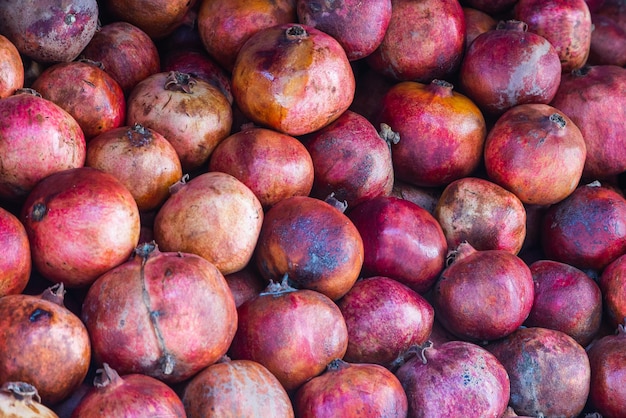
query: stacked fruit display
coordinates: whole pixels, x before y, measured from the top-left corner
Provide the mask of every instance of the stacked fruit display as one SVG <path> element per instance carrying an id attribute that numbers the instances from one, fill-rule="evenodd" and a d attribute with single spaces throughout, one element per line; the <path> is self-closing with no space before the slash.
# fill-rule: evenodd
<path id="1" fill-rule="evenodd" d="M 0 2 L 0 241 L 5 251 L 0 259 L 0 415 L 76 417 L 233 417 L 544 417 L 626 417 L 626 136 L 626 4 L 619 0 L 351 0 L 329 2 L 297 0 L 90 0 Z"/>

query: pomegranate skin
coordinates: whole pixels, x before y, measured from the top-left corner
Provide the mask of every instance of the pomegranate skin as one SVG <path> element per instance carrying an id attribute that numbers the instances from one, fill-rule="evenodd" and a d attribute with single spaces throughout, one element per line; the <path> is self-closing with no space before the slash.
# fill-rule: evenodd
<path id="1" fill-rule="evenodd" d="M 509 398 L 509 377 L 504 367 L 493 355 L 478 345 L 464 341 L 450 341 L 437 346 L 428 345 L 417 355 L 410 358 L 394 373 L 405 390 L 409 401 L 408 416 L 417 418 L 462 416 L 499 417 L 505 412 Z"/>
<path id="2" fill-rule="evenodd" d="M 97 364 L 107 363 L 120 374 L 138 373 L 147 375 L 169 383 L 177 383 L 189 378 L 221 358 L 227 351 L 235 332 L 237 321 L 237 312 L 233 297 L 223 276 L 213 264 L 197 255 L 178 252 L 162 252 L 152 243 L 137 247 L 134 256 L 126 262 L 102 275 L 91 285 L 83 301 L 81 317 L 89 331 L 95 360 Z"/>
<path id="3" fill-rule="evenodd" d="M 407 416 L 408 408 L 408 400 L 399 380 L 392 372 L 379 365 L 364 363 L 348 363 L 337 358 L 329 364 L 325 372 L 302 385 L 294 396 L 294 408 L 297 416 L 331 416 L 339 418 L 358 416 L 401 418 Z"/>
<path id="4" fill-rule="evenodd" d="M 590 389 L 590 362 L 584 348 L 568 335 L 560 331 L 536 327 L 519 329 L 502 340 L 489 344 L 485 347 L 502 363 L 510 378 L 510 404 L 518 415 L 537 416 L 541 414 L 549 416 L 576 417 L 584 408 Z"/>
<path id="5" fill-rule="evenodd" d="M 624 273 L 626 270 L 626 255 L 622 255 L 605 267 L 599 278 L 598 283 L 602 292 L 606 322 L 612 327 L 616 328 L 624 324 L 626 317 L 626 277 Z"/>
<path id="6" fill-rule="evenodd" d="M 293 136 L 302 135 L 313 132 L 327 125 L 338 118 L 350 105 L 354 97 L 355 89 L 355 78 L 349 61 L 341 45 L 329 35 L 314 28 L 298 24 L 286 24 L 263 29 L 251 36 L 241 48 L 232 71 L 232 88 L 235 101 L 242 113 L 254 122 Z"/>
<path id="7" fill-rule="evenodd" d="M 612 16 L 608 16 L 596 13 L 592 13 L 591 17 L 593 28 L 591 36 L 590 50 L 587 65 L 614 65 L 622 67 L 626 64 L 626 30 Z"/>
<path id="8" fill-rule="evenodd" d="M 427 84 L 434 79 L 448 79 L 459 67 L 465 46 L 465 20 L 461 4 L 456 0 L 427 0 L 423 1 L 401 0 L 392 0 L 392 8 L 391 19 L 380 46 L 366 58 L 367 63 L 377 71 L 390 78 L 402 81 L 412 80 Z"/>
<path id="9" fill-rule="evenodd" d="M 472 7 L 463 7 L 466 24 L 466 50 L 473 41 L 479 35 L 490 30 L 495 29 L 497 22 L 490 14 Z"/>
<path id="10" fill-rule="evenodd" d="M 555 96 L 561 80 L 561 63 L 557 52 L 546 38 L 528 31 L 525 23 L 517 20 L 499 21 L 495 29 L 484 33 L 475 39 L 468 48 L 459 69 L 460 89 L 487 114 L 491 116 L 499 116 L 513 106 L 526 103 L 549 103 Z"/>
<path id="11" fill-rule="evenodd" d="M 600 271 L 610 263 L 626 252 L 626 201 L 624 197 L 611 188 L 603 186 L 597 181 L 589 184 L 580 186 L 567 198 L 549 208 L 545 213 L 541 228 L 541 246 L 547 258 L 565 263 L 584 270 L 589 269 Z"/>
<path id="12" fill-rule="evenodd" d="M 429 187 L 444 186 L 453 181 L 471 174 L 478 166 L 482 159 L 483 147 L 487 133 L 486 123 L 481 111 L 469 98 L 453 90 L 453 84 L 440 80 L 434 80 L 428 84 L 407 81 L 399 83 L 390 88 L 382 99 L 378 121 L 386 124 L 400 136 L 399 142 L 391 144 L 394 174 L 397 179 L 420 186 Z"/>
<path id="13" fill-rule="evenodd" d="M 18 89 L 24 87 L 25 75 L 25 71 L 24 64 L 18 50 L 15 46 L 9 39 L 2 35 L 0 35 L 0 98 L 5 98 L 10 96 Z"/>
<path id="14" fill-rule="evenodd" d="M 361 274 L 365 277 L 383 276 L 395 279 L 421 294 L 427 292 L 432 286 L 443 269 L 448 248 L 441 226 L 430 213 L 413 202 L 390 196 L 380 196 L 366 201 L 352 209 L 348 215 L 360 233 L 364 246 L 364 260 Z"/>
<path id="15" fill-rule="evenodd" d="M 491 15 L 497 15 L 501 13 L 509 11 L 515 4 L 519 0 L 464 0 L 463 4 L 464 3 L 471 7 L 475 8 Z"/>
<path id="16" fill-rule="evenodd" d="M 419 294 L 397 281 L 386 277 L 377 276 L 359 280 L 353 286 L 337 303 L 345 319 L 348 329 L 348 347 L 343 359 L 351 363 L 372 363 L 390 367 L 395 360 L 412 346 L 424 344 L 431 334 L 434 320 L 434 308 Z"/>
<path id="17" fill-rule="evenodd" d="M 0 248 L 3 248 L 3 256 L 0 262 L 0 298 L 10 294 L 20 294 L 26 287 L 29 281 L 32 267 L 30 247 L 28 237 L 25 229 L 18 217 L 4 208 L 0 207 Z"/>

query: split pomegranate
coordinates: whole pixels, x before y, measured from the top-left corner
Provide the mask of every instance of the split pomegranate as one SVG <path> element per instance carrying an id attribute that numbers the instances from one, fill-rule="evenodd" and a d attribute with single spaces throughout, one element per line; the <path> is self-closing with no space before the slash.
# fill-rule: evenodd
<path id="1" fill-rule="evenodd" d="M 626 275 L 623 273 L 626 272 L 626 254 L 620 256 L 612 262 L 602 271 L 598 281 L 602 294 L 604 305 L 604 309 L 606 321 L 611 327 L 616 328 L 624 324 L 626 317 Z"/>
<path id="2" fill-rule="evenodd" d="M 23 382 L 7 382 L 0 386 L 0 415 L 7 417 L 34 418 L 59 418 L 57 414 L 52 410 L 41 404 L 41 399 L 35 387 L 30 384 Z"/>
<path id="3" fill-rule="evenodd" d="M 11 382 L 26 382 L 35 387 L 41 397 L 41 401 L 47 406 L 54 405 L 69 396 L 82 382 L 87 374 L 91 358 L 91 349 L 88 331 L 79 318 L 64 306 L 64 286 L 56 285 L 39 295 L 14 294 L 0 298 L 0 339 L 4 342 L 0 346 L 0 384 Z"/>
<path id="4" fill-rule="evenodd" d="M 16 216 L 4 208 L 0 207 L 0 248 L 3 248 L 3 256 L 0 260 L 0 298 L 10 294 L 20 294 L 26 287 L 29 281 L 32 268 L 30 247 L 28 237 L 24 226 Z"/>
<path id="5" fill-rule="evenodd" d="M 107 363 L 120 374 L 141 373 L 169 383 L 180 382 L 191 377 L 220 358 L 226 353 L 236 329 L 237 313 L 233 297 L 223 276 L 213 264 L 197 255 L 179 252 L 161 252 L 154 243 L 146 243 L 137 247 L 132 258 L 102 275 L 90 287 L 83 301 L 81 316 L 89 332 L 92 344 L 94 358 L 97 364 Z"/>
<path id="6" fill-rule="evenodd" d="M 19 52 L 13 43 L 9 39 L 4 36 L 0 35 L 0 98 L 6 98 L 13 94 L 15 91 L 24 87 L 25 75 L 25 67 Z"/>

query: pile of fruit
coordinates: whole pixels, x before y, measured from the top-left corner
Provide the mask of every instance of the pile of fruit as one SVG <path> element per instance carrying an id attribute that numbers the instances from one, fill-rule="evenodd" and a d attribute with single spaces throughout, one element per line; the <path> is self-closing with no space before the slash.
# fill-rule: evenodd
<path id="1" fill-rule="evenodd" d="M 0 1 L 0 316 L 0 416 L 81 418 L 92 417 L 626 417 L 626 2 L 622 0 L 120 0 L 24 1 Z"/>

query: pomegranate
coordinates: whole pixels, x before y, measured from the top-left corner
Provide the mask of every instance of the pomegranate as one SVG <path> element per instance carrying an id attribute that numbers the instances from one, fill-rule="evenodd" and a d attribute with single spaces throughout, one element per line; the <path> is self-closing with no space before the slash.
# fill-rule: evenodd
<path id="1" fill-rule="evenodd" d="M 0 121 L 0 158 L 2 162 L 0 169 L 0 197 L 6 199 L 16 199 L 23 200 L 38 182 L 53 173 L 67 169 L 80 167 L 84 165 L 86 149 L 85 137 L 79 125 L 73 117 L 59 106 L 48 100 L 42 98 L 35 92 L 28 90 L 0 100 L 0 114 L 4 115 Z M 33 113 L 40 117 L 32 118 Z"/>
<path id="2" fill-rule="evenodd" d="M 58 418 L 56 413 L 41 403 L 41 399 L 35 387 L 30 384 L 23 382 L 7 382 L 0 386 L 0 415 L 8 417 L 33 418 Z"/>
<path id="3" fill-rule="evenodd" d="M 360 70 L 355 72 L 356 81 L 355 96 L 348 109 L 363 116 L 372 123 L 376 123 L 376 119 L 379 111 L 380 102 L 390 87 L 397 82 L 377 72 L 363 61 L 351 61 L 353 67 Z M 380 125 L 374 128 L 379 129 Z"/>
<path id="4" fill-rule="evenodd" d="M 332 360 L 323 373 L 303 384 L 295 393 L 293 402 L 296 415 L 301 416 L 323 416 L 331 413 L 335 417 L 369 416 L 390 417 L 407 417 L 408 403 L 407 396 L 398 378 L 391 372 L 380 365 L 364 363 L 348 363 L 340 359 Z"/>
<path id="5" fill-rule="evenodd" d="M 378 121 L 386 124 L 400 136 L 400 140 L 391 146 L 395 178 L 420 186 L 433 187 L 444 186 L 453 181 L 471 174 L 478 166 L 481 161 L 484 143 L 487 132 L 485 119 L 477 106 L 465 96 L 454 91 L 451 83 L 440 80 L 434 80 L 427 85 L 411 81 L 399 83 L 390 88 L 382 100 Z"/>
<path id="6" fill-rule="evenodd" d="M 605 4 L 605 0 L 585 0 L 589 8 L 591 13 L 594 13 L 598 11 Z"/>
<path id="7" fill-rule="evenodd" d="M 248 263 L 243 269 L 233 273 L 225 275 L 225 278 L 235 301 L 236 306 L 239 307 L 244 302 L 249 299 L 251 299 L 263 291 L 269 283 L 263 278 L 252 263 Z"/>
<path id="8" fill-rule="evenodd" d="M 240 49 L 247 40 L 258 31 L 277 25 L 297 22 L 296 5 L 296 0 L 280 0 L 276 1 L 264 0 L 259 0 L 252 2 L 244 0 L 214 0 L 212 1 L 201 1 L 198 13 L 197 27 L 203 44 L 207 52 L 225 69 L 229 72 L 233 70 L 234 64 Z"/>
<path id="9" fill-rule="evenodd" d="M 351 289 L 337 303 L 345 319 L 348 330 L 348 347 L 343 360 L 353 363 L 372 363 L 390 367 L 397 358 L 412 346 L 425 343 L 431 333 L 434 319 L 434 309 L 422 296 L 396 280 L 380 276 L 376 276 L 357 281 Z"/>
<path id="10" fill-rule="evenodd" d="M 279 201 L 266 212 L 256 249 L 255 262 L 262 276 L 267 280 L 280 281 L 286 274 L 295 287 L 318 291 L 333 300 L 337 300 L 348 292 L 359 277 L 364 257 L 363 241 L 357 229 L 347 216 L 325 201 L 306 196 L 296 196 Z"/>
<path id="11" fill-rule="evenodd" d="M 462 339 L 475 342 L 496 340 L 512 333 L 527 319 L 533 304 L 534 292 L 533 278 L 528 266 L 517 256 L 505 250 L 476 250 L 468 242 L 459 245 L 450 255 L 450 261 L 438 280 L 433 290 L 432 301 L 438 319 L 446 329 Z"/>
<path id="12" fill-rule="evenodd" d="M 498 118 L 487 136 L 484 149 L 484 162 L 487 174 L 490 179 L 512 192 L 525 204 L 550 205 L 559 202 L 571 194 L 579 184 L 582 175 L 587 153 L 584 139 L 579 129 L 570 118 L 556 108 L 546 104 L 520 104 L 510 109 Z"/>
<path id="13" fill-rule="evenodd" d="M 3 256 L 0 260 L 0 298 L 10 294 L 18 294 L 22 293 L 28 284 L 32 269 L 30 248 L 27 234 L 23 224 L 20 221 L 12 212 L 0 207 L 0 248 L 3 248 Z"/>
<path id="14" fill-rule="evenodd" d="M 410 201 L 416 204 L 426 210 L 431 214 L 434 214 L 435 209 L 443 191 L 439 188 L 430 188 L 417 186 L 395 179 L 391 194 L 389 195 Z"/>
<path id="15" fill-rule="evenodd" d="M 47 68 L 33 83 L 31 87 L 47 99 L 55 103 L 72 115 L 81 127 L 87 141 L 99 134 L 122 125 L 125 121 L 126 105 L 124 94 L 119 84 L 95 62 L 82 60 L 64 63 L 59 63 Z"/>
<path id="16" fill-rule="evenodd" d="M 105 362 L 102 368 L 97 370 L 93 383 L 93 387 L 81 400 L 70 416 L 77 418 L 80 417 L 101 416 L 104 410 L 108 416 L 140 416 L 148 412 L 154 416 L 165 416 L 175 418 L 186 418 L 184 407 L 181 400 L 174 390 L 164 383 L 152 377 L 141 374 L 128 374 L 121 376 Z"/>
<path id="17" fill-rule="evenodd" d="M 612 65 L 600 65 L 598 66 L 588 66 L 564 75 L 551 105 L 557 108 L 569 117 L 580 130 L 586 143 L 587 155 L 583 173 L 583 177 L 590 180 L 607 179 L 626 170 L 626 138 L 620 133 L 621 123 L 626 117 L 626 103 L 622 104 L 625 99 L 622 93 L 626 87 L 626 69 Z"/>
<path id="18" fill-rule="evenodd" d="M 25 77 L 25 69 L 19 52 L 13 43 L 9 39 L 2 35 L 0 35 L 0 98 L 5 98 L 11 96 L 15 91 L 24 87 Z"/>
<path id="19" fill-rule="evenodd" d="M 403 0 L 392 0 L 392 14 L 384 37 L 378 48 L 365 58 L 367 63 L 377 71 L 391 78 L 404 81 L 411 80 L 427 84 L 434 79 L 446 79 L 458 70 L 465 46 L 465 20 L 461 4 L 456 0 L 425 0 L 421 1 Z"/>
<path id="20" fill-rule="evenodd" d="M 132 125 L 139 123 L 162 134 L 177 150 L 184 172 L 196 170 L 206 163 L 210 155 L 219 142 L 226 138 L 230 133 L 232 125 L 232 107 L 222 92 L 217 88 L 205 81 L 193 78 L 189 74 L 176 72 L 161 72 L 152 75 L 141 81 L 134 87 L 127 101 L 127 124 Z"/>
<path id="21" fill-rule="evenodd" d="M 15 44 L 21 54 L 43 63 L 68 62 L 75 59 L 92 38 L 97 29 L 99 13 L 97 0 L 76 0 L 69 2 L 64 2 L 59 0 L 37 1 L 26 1 L 10 0 L 0 3 L 0 32 Z"/>
<path id="22" fill-rule="evenodd" d="M 475 8 L 484 12 L 491 15 L 496 15 L 508 12 L 515 4 L 519 0 L 465 0 L 462 2 L 469 6 Z"/>
<path id="23" fill-rule="evenodd" d="M 518 0 L 515 5 L 514 10 L 515 19 L 525 22 L 528 26 L 528 31 L 539 34 L 548 40 L 554 47 L 559 56 L 563 72 L 568 72 L 581 67 L 586 63 L 589 54 L 592 32 L 592 25 L 591 14 L 585 0 L 564 0 L 549 2 L 538 0 Z"/>
<path id="24" fill-rule="evenodd" d="M 204 369 L 192 378 L 185 386 L 182 397 L 187 418 L 200 418 L 208 415 L 219 416 L 271 416 L 289 418 L 295 417 L 291 401 L 287 393 L 277 378 L 266 367 L 255 361 L 242 359 L 238 360 L 231 360 L 225 356 L 222 360 Z"/>
<path id="25" fill-rule="evenodd" d="M 348 334 L 345 321 L 337 305 L 325 295 L 316 291 L 307 289 L 294 289 L 284 280 L 281 285 L 273 281 L 260 295 L 245 302 L 238 308 L 238 319 L 237 330 L 230 348 L 230 356 L 234 359 L 248 359 L 260 363 L 276 376 L 286 390 L 291 393 L 307 381 L 323 372 L 327 364 L 334 359 L 343 357 L 346 351 L 348 342 Z"/>
<path id="26" fill-rule="evenodd" d="M 626 276 L 623 275 L 626 270 L 626 254 L 620 256 L 608 265 L 602 272 L 599 278 L 598 283 L 602 292 L 606 322 L 612 327 L 616 328 L 623 324 L 626 317 Z"/>
<path id="27" fill-rule="evenodd" d="M 620 26 L 612 16 L 608 16 L 592 13 L 591 18 L 593 29 L 591 33 L 590 48 L 587 65 L 614 65 L 622 67 L 626 64 L 626 29 Z"/>
<path id="28" fill-rule="evenodd" d="M 503 339 L 489 344 L 485 347 L 502 363 L 510 377 L 510 397 L 509 404 L 518 415 L 576 417 L 584 408 L 590 388 L 590 363 L 584 348 L 568 335 L 560 331 L 537 327 L 519 329 Z"/>
<path id="29" fill-rule="evenodd" d="M 120 374 L 141 373 L 169 383 L 180 382 L 191 377 L 217 360 L 226 353 L 236 329 L 237 313 L 233 297 L 223 276 L 213 264 L 197 255 L 180 252 L 161 252 L 154 243 L 146 243 L 137 247 L 128 261 L 110 270 L 98 278 L 89 289 L 83 302 L 81 317 L 89 331 L 95 360 L 99 364 L 107 363 Z"/>
<path id="30" fill-rule="evenodd" d="M 421 294 L 427 292 L 433 285 L 444 267 L 447 248 L 446 240 L 440 225 L 430 213 L 413 202 L 390 196 L 381 196 L 365 201 L 353 209 L 347 214 L 360 233 L 364 244 L 364 259 L 362 273 L 364 277 L 383 276 L 395 279 Z"/>
<path id="31" fill-rule="evenodd" d="M 314 179 L 314 166 L 311 156 L 303 144 L 297 138 L 269 129 L 250 125 L 243 127 L 241 131 L 234 133 L 219 143 L 210 156 L 208 167 L 209 171 L 220 171 L 233 175 L 251 189 L 266 209 L 286 198 L 293 196 L 306 196 L 310 193 Z"/>
<path id="32" fill-rule="evenodd" d="M 161 39 L 172 33 L 177 27 L 183 23 L 187 13 L 196 4 L 195 0 L 108 0 L 104 6 L 107 12 L 116 20 L 128 22 L 138 27 L 153 39 Z"/>
<path id="33" fill-rule="evenodd" d="M 332 194 L 339 200 L 345 201 L 350 208 L 370 198 L 382 195 L 389 195 L 393 186 L 394 178 L 393 165 L 388 143 L 380 137 L 373 125 L 364 116 L 349 110 L 341 115 L 336 121 L 312 134 L 304 140 L 306 146 L 311 156 L 315 173 L 311 195 L 318 198 L 323 199 Z"/>
<path id="34" fill-rule="evenodd" d="M 354 0 L 345 0 L 337 2 L 312 2 L 304 0 L 296 0 L 298 19 L 300 23 L 317 28 L 329 34 L 339 41 L 346 52 L 348 59 L 352 61 L 364 58 L 372 53 L 382 42 L 391 20 L 392 12 L 392 0 L 372 0 L 365 2 Z"/>
<path id="35" fill-rule="evenodd" d="M 88 331 L 79 318 L 64 306 L 64 285 L 55 285 L 39 295 L 14 294 L 0 298 L 0 339 L 4 342 L 0 346 L 0 384 L 11 382 L 25 382 L 34 386 L 41 397 L 41 401 L 47 406 L 57 403 L 69 396 L 81 383 L 86 378 L 91 358 L 91 349 Z"/>
<path id="36" fill-rule="evenodd" d="M 140 221 L 138 207 L 128 189 L 112 175 L 90 167 L 80 167 L 51 174 L 37 184 L 27 197 L 20 216 L 29 238 L 34 266 L 45 277 L 55 283 L 63 282 L 67 287 L 87 287 L 102 274 L 127 260 L 138 243 L 140 228 Z"/>
<path id="37" fill-rule="evenodd" d="M 408 417 L 437 417 L 464 416 L 499 417 L 505 412 L 509 398 L 509 378 L 505 369 L 495 356 L 479 346 L 465 341 L 450 341 L 437 346 L 430 344 L 417 348 L 417 355 L 410 358 L 395 372 L 408 397 Z"/>
<path id="38" fill-rule="evenodd" d="M 232 71 L 232 89 L 235 100 L 242 113 L 256 123 L 293 136 L 302 135 L 313 132 L 327 125 L 338 118 L 350 105 L 353 99 L 355 90 L 355 78 L 345 52 L 339 43 L 331 36 L 317 29 L 299 24 L 283 24 L 260 30 L 251 36 L 240 49 Z"/>
<path id="39" fill-rule="evenodd" d="M 475 8 L 464 6 L 463 10 L 466 23 L 466 49 L 473 41 L 479 35 L 490 30 L 495 29 L 497 22 L 490 14 Z"/>
<path id="40" fill-rule="evenodd" d="M 558 53 L 546 38 L 535 33 L 527 31 L 527 24 L 518 20 L 503 20 L 498 23 L 495 29 L 486 32 L 475 39 L 467 50 L 459 70 L 459 80 L 462 91 L 490 116 L 499 116 L 513 106 L 526 103 L 550 103 L 559 88 L 562 70 Z"/>
<path id="41" fill-rule="evenodd" d="M 209 172 L 200 175 L 187 182 L 183 181 L 172 189 L 173 194 L 168 198 L 158 211 L 154 220 L 154 237 L 162 251 L 180 251 L 200 255 L 215 265 L 222 274 L 229 274 L 243 269 L 251 259 L 263 224 L 264 213 L 260 202 L 249 188 L 230 174 L 218 172 Z"/>
<path id="42" fill-rule="evenodd" d="M 433 213 L 443 231 L 449 248 L 454 249 L 463 242 L 468 242 L 477 250 L 503 250 L 517 255 L 525 242 L 527 219 L 525 207 L 517 196 L 498 185 L 488 180 L 475 177 L 464 177 L 449 184 L 443 191 L 434 209 Z"/>
<path id="43" fill-rule="evenodd" d="M 529 265 L 535 286 L 534 299 L 533 305 L 529 315 L 524 324 L 529 327 L 541 327 L 559 330 L 571 336 L 583 347 L 587 346 L 599 331 L 602 319 L 602 294 L 598 285 L 595 281 L 580 270 L 570 265 L 550 260 L 538 260 Z"/>
<path id="44" fill-rule="evenodd" d="M 542 248 L 547 258 L 565 263 L 584 270 L 589 269 L 600 271 L 610 263 L 626 252 L 626 199 L 616 191 L 608 186 L 604 186 L 597 182 L 592 182 L 578 187 L 569 197 L 549 208 L 545 213 L 541 231 L 541 238 Z"/>
<path id="45" fill-rule="evenodd" d="M 173 145 L 162 135 L 156 131 L 136 123 L 133 127 L 125 126 L 114 128 L 93 138 L 88 145 L 85 165 L 112 174 L 130 191 L 140 211 L 150 211 L 158 208 L 170 195 L 169 188 L 182 178 L 183 174 L 180 160 Z"/>
<path id="46" fill-rule="evenodd" d="M 625 340 L 626 332 L 623 324 L 619 324 L 616 335 L 608 335 L 594 342 L 587 351 L 589 359 L 591 372 L 589 402 L 603 417 L 618 417 L 623 415 L 626 404 L 626 391 L 624 386 L 626 370 L 626 349 Z"/>
<path id="47" fill-rule="evenodd" d="M 155 44 L 145 32 L 136 26 L 126 21 L 115 21 L 103 25 L 93 36 L 81 53 L 82 57 L 93 61 L 102 63 L 104 70 L 116 80 L 127 96 L 136 84 L 149 76 L 160 71 L 160 60 L 159 53 Z"/>

